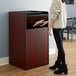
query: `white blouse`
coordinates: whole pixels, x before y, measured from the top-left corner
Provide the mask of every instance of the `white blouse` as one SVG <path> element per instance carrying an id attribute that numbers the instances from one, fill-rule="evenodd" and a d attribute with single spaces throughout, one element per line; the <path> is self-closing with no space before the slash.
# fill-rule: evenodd
<path id="1" fill-rule="evenodd" d="M 63 4 L 61 0 L 53 0 L 52 5 L 50 9 L 50 13 L 49 24 L 51 20 L 51 19 L 55 19 L 55 21 L 53 25 L 52 26 L 52 27 L 57 29 L 61 28 L 65 28 L 67 24 L 66 25 L 67 19 L 67 12 L 65 2 Z"/>

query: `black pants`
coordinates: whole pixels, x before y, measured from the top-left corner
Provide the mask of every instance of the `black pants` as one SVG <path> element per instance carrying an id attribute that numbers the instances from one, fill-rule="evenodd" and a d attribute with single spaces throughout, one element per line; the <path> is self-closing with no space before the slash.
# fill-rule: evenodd
<path id="1" fill-rule="evenodd" d="M 53 29 L 53 32 L 56 43 L 58 50 L 58 54 L 57 61 L 56 62 L 60 64 L 65 65 L 66 64 L 65 61 L 65 53 L 63 47 L 63 29 Z"/>

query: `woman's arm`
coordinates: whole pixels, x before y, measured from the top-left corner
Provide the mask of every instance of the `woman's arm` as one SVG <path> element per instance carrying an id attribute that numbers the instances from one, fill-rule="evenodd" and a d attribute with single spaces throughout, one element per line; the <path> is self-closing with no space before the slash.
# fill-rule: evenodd
<path id="1" fill-rule="evenodd" d="M 51 29 L 55 21 L 55 19 L 51 19 L 51 21 L 49 25 L 49 29 L 48 30 L 50 36 L 51 34 Z"/>
<path id="2" fill-rule="evenodd" d="M 48 31 L 51 36 L 51 30 L 53 23 L 54 25 L 55 19 L 51 19 L 51 21 L 49 25 L 49 27 Z M 43 21 L 42 25 L 39 25 L 42 27 L 46 25 L 48 22 L 49 24 L 49 21 Z"/>

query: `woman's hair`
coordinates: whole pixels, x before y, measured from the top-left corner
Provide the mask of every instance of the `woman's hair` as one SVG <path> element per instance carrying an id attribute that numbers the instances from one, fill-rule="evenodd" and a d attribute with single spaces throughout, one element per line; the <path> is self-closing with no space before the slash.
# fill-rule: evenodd
<path id="1" fill-rule="evenodd" d="M 63 4 L 65 1 L 66 0 L 62 0 Z"/>

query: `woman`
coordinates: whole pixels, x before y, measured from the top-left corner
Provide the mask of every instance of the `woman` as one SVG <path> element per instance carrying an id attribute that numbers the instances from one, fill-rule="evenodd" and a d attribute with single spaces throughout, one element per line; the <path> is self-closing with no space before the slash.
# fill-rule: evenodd
<path id="1" fill-rule="evenodd" d="M 49 69 L 50 69 L 54 70 L 55 68 L 54 74 L 63 74 L 61 73 L 67 74 L 68 72 L 68 71 L 65 58 L 65 54 L 63 46 L 63 37 L 62 39 L 63 30 L 66 26 L 66 24 L 67 20 L 66 22 L 67 18 L 66 11 L 65 0 L 53 0 L 52 5 L 50 11 L 50 16 L 51 14 L 50 18 L 49 31 L 50 36 L 51 34 L 51 30 L 50 32 L 51 28 L 53 28 L 53 32 L 56 43 L 58 50 L 58 56 L 56 61 L 54 65 L 49 67 Z M 40 26 L 43 26 L 48 23 L 48 21 L 44 21 L 42 25 Z"/>

